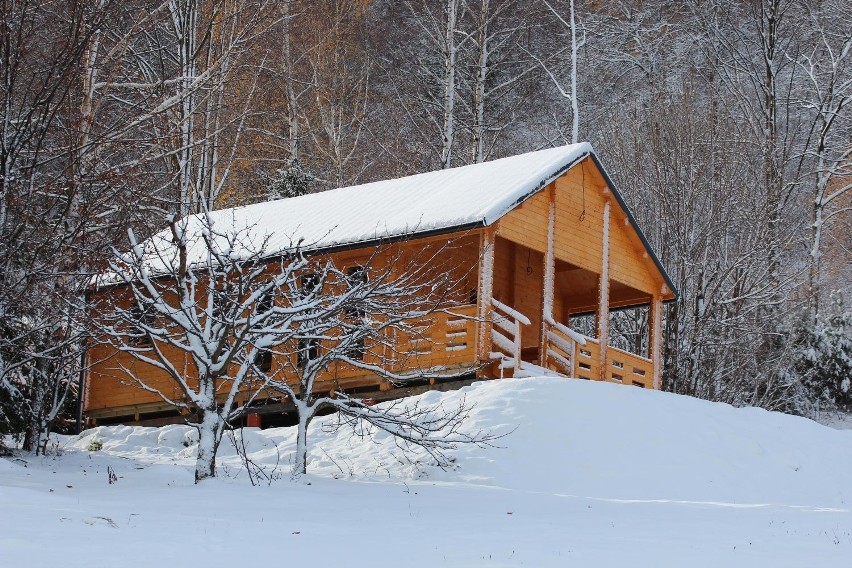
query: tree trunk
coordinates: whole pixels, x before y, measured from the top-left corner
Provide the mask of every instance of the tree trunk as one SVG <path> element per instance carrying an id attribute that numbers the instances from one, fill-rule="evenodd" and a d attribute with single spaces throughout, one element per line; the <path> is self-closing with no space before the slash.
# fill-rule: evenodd
<path id="1" fill-rule="evenodd" d="M 481 6 L 480 23 L 478 32 L 479 50 L 479 61 L 474 92 L 475 123 L 473 130 L 473 163 L 480 163 L 484 161 L 485 153 L 485 108 L 486 88 L 489 72 L 489 64 L 488 25 L 490 14 L 488 0 L 482 0 Z"/>
<path id="2" fill-rule="evenodd" d="M 215 477 L 215 459 L 219 443 L 220 443 L 224 425 L 222 418 L 215 408 L 213 409 L 200 409 L 200 424 L 198 425 L 199 437 L 199 443 L 196 462 L 195 480 L 196 484 L 205 479 Z"/>
<path id="3" fill-rule="evenodd" d="M 448 0 L 446 8 L 447 13 L 445 43 L 445 68 L 443 108 L 444 113 L 443 122 L 441 164 L 442 169 L 447 169 L 451 167 L 452 153 L 454 142 L 456 83 L 456 65 L 457 47 L 455 38 L 458 7 L 458 0 Z"/>
<path id="4" fill-rule="evenodd" d="M 576 35 L 576 25 L 574 0 L 570 0 L 571 56 L 571 97 L 572 127 L 571 142 L 575 144 L 579 142 L 579 108 L 577 96 L 577 67 L 578 47 Z"/>
<path id="5" fill-rule="evenodd" d="M 289 156 L 291 160 L 299 159 L 299 133 L 298 102 L 294 82 L 294 70 L 291 40 L 292 20 L 295 16 L 292 9 L 292 0 L 284 0 L 284 25 L 282 45 L 284 64 L 284 70 L 286 74 L 286 93 L 287 97 Z"/>
<path id="6" fill-rule="evenodd" d="M 301 409 L 299 416 L 299 422 L 297 436 L 296 460 L 294 466 L 294 474 L 299 475 L 306 474 L 307 462 L 307 430 L 312 418 L 312 410 L 306 407 Z"/>

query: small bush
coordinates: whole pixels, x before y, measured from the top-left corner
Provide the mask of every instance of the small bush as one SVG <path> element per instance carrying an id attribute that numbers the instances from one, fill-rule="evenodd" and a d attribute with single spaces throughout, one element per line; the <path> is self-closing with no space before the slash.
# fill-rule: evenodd
<path id="1" fill-rule="evenodd" d="M 103 442 L 98 439 L 93 439 L 88 443 L 87 449 L 89 452 L 93 452 L 100 451 L 103 447 Z"/>

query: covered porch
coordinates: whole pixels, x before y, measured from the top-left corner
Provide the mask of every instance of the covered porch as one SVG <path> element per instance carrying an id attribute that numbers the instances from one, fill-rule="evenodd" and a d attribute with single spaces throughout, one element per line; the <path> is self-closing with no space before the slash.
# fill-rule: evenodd
<path id="1" fill-rule="evenodd" d="M 488 375 L 500 377 L 516 376 L 519 372 L 535 372 L 535 367 L 541 367 L 567 377 L 612 382 L 647 388 L 660 388 L 660 369 L 661 325 L 663 298 L 660 290 L 655 294 L 651 285 L 642 286 L 644 290 L 618 278 L 625 271 L 612 270 L 609 231 L 612 213 L 608 203 L 601 208 L 599 267 L 593 271 L 588 260 L 573 257 L 571 250 L 554 244 L 556 223 L 555 190 L 550 188 L 543 193 L 550 194 L 547 216 L 548 237 L 545 241 L 527 238 L 516 231 L 487 230 L 483 235 L 480 272 L 486 276 L 481 283 L 480 315 L 485 323 L 480 338 L 480 360 L 488 363 Z"/>

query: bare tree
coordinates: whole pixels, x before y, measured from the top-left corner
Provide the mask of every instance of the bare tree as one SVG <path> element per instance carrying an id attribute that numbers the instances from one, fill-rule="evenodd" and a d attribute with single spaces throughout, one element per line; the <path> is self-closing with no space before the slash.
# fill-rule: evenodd
<path id="1" fill-rule="evenodd" d="M 112 2 L 16 2 L 3 4 L 0 26 L 0 178 L 0 387 L 23 426 L 25 449 L 39 451 L 52 424 L 64 409 L 77 382 L 82 344 L 86 329 L 79 319 L 87 267 L 98 244 L 91 236 L 102 232 L 116 209 L 115 196 L 106 191 L 88 159 L 93 139 L 89 131 L 89 101 L 78 93 L 92 80 L 85 70 L 103 25 L 110 20 Z"/>
<path id="2" fill-rule="evenodd" d="M 813 190 L 811 195 L 812 217 L 810 236 L 808 281 L 809 287 L 808 296 L 815 319 L 819 311 L 820 279 L 820 257 L 825 226 L 833 217 L 850 213 L 849 207 L 834 207 L 852 188 L 852 117 L 849 108 L 852 103 L 852 30 L 848 25 L 852 11 L 846 3 L 828 4 L 806 9 L 813 46 L 797 60 L 806 85 L 798 102 L 810 122 L 801 157 L 802 165 L 813 177 Z"/>
<path id="3" fill-rule="evenodd" d="M 355 184 L 370 165 L 373 156 L 362 149 L 367 133 L 370 94 L 371 62 L 364 44 L 366 10 L 356 2 L 332 0 L 321 14 L 315 14 L 313 47 L 305 56 L 306 65 L 310 70 L 310 78 L 304 87 L 311 96 L 301 107 L 300 121 L 305 124 L 305 135 L 310 137 L 315 162 L 326 166 L 316 171 L 331 188 Z"/>
<path id="4" fill-rule="evenodd" d="M 340 393 L 336 396 L 314 394 L 317 378 L 342 365 L 392 381 L 403 382 L 428 375 L 407 352 L 398 350 L 398 341 L 421 332 L 424 317 L 452 305 L 452 281 L 446 272 L 434 271 L 437 251 L 400 271 L 401 259 L 375 254 L 354 270 L 337 268 L 331 259 L 306 257 L 297 246 L 274 261 L 267 257 L 267 240 L 254 229 L 215 229 L 211 213 L 179 220 L 170 219 L 170 230 L 140 244 L 130 231 L 131 252 L 118 256 L 107 282 L 121 285 L 124 293 L 103 293 L 95 306 L 99 316 L 99 336 L 116 349 L 164 373 L 181 394 L 177 399 L 153 385 L 144 375 L 124 365 L 119 371 L 172 405 L 198 413 L 199 444 L 195 474 L 196 482 L 215 476 L 215 456 L 228 422 L 242 413 L 235 406 L 238 394 L 250 401 L 274 391 L 285 395 L 295 405 L 299 418 L 299 441 L 295 471 L 304 473 L 307 427 L 319 409 L 331 408 L 364 418 L 392 432 L 395 428 L 428 447 L 439 448 L 445 443 L 430 436 L 429 429 L 440 423 L 458 434 L 453 422 L 464 413 L 418 425 L 417 414 L 380 412 Z M 186 369 L 174 359 L 174 351 L 189 355 L 190 367 Z M 485 440 L 480 436 L 471 436 L 473 442 Z"/>
<path id="5" fill-rule="evenodd" d="M 568 46 L 559 50 L 546 59 L 537 58 L 540 64 L 547 74 L 563 99 L 570 104 L 571 127 L 570 142 L 575 143 L 579 142 L 579 111 L 578 92 L 579 88 L 578 79 L 578 61 L 579 53 L 585 44 L 586 38 L 585 30 L 577 19 L 574 0 L 569 0 L 567 15 L 563 15 L 549 0 L 542 0 L 552 15 L 564 28 L 569 35 Z M 554 64 L 558 64 L 567 50 L 570 63 L 567 80 L 561 79 L 562 74 L 554 68 Z"/>
<path id="6" fill-rule="evenodd" d="M 471 162 L 480 163 L 490 156 L 498 136 L 513 123 L 525 98 L 521 90 L 525 80 L 533 78 L 538 65 L 527 56 L 520 44 L 533 25 L 529 5 L 515 0 L 486 0 L 479 2 L 468 2 L 468 13 L 473 21 L 470 47 L 473 51 L 471 72 L 463 74 L 462 79 L 470 84 L 469 90 L 471 98 L 470 124 L 466 125 L 470 135 Z"/>
<path id="7" fill-rule="evenodd" d="M 467 408 L 443 409 L 406 404 L 375 407 L 347 395 L 339 387 L 330 395 L 317 394 L 316 384 L 334 371 L 343 368 L 375 376 L 380 380 L 399 385 L 426 378 L 441 379 L 452 378 L 471 371 L 450 372 L 424 367 L 412 345 L 428 340 L 428 326 L 433 324 L 430 318 L 457 305 L 465 295 L 451 275 L 459 273 L 446 256 L 451 244 L 426 248 L 413 255 L 381 248 L 355 266 L 341 269 L 329 258 L 312 262 L 308 273 L 302 275 L 300 285 L 282 290 L 284 303 L 290 305 L 309 304 L 306 317 L 295 326 L 298 351 L 289 357 L 286 351 L 273 353 L 285 362 L 278 377 L 269 377 L 268 386 L 285 394 L 295 405 L 298 418 L 297 448 L 294 472 L 306 473 L 308 425 L 319 411 L 332 409 L 356 421 L 364 421 L 411 444 L 423 447 L 441 463 L 441 451 L 462 442 L 485 443 L 491 438 L 485 433 L 467 434 L 460 427 Z"/>

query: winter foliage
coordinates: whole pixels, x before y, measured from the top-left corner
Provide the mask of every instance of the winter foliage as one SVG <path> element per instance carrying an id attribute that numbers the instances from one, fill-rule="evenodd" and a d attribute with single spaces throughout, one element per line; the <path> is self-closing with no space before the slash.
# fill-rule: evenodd
<path id="1" fill-rule="evenodd" d="M 852 339 L 852 308 L 846 305 L 844 296 L 839 292 L 831 294 L 831 304 L 818 318 L 812 327 L 803 323 L 797 331 L 800 335 L 795 370 L 803 379 L 804 386 L 809 392 L 811 400 L 830 408 L 835 407 L 848 411 L 852 408 Z"/>
<path id="2" fill-rule="evenodd" d="M 268 176 L 266 200 L 271 200 L 301 196 L 310 192 L 312 183 L 317 179 L 307 170 L 298 158 L 292 158 L 288 160 L 286 168 L 282 168 L 276 169 L 274 173 Z"/>

